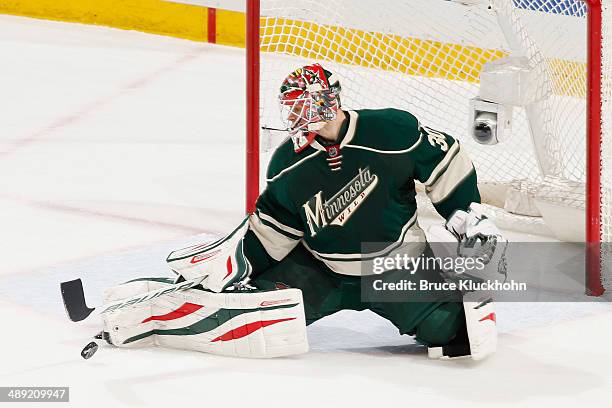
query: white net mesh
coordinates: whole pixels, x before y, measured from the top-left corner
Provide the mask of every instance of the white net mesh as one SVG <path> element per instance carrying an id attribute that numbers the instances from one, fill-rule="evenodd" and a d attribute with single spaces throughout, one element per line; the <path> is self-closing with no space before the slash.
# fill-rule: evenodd
<path id="1" fill-rule="evenodd" d="M 414 0 L 261 0 L 261 126 L 273 128 L 281 128 L 277 98 L 279 84 L 290 71 L 307 63 L 319 62 L 337 74 L 342 85 L 342 105 L 348 109 L 394 107 L 410 111 L 428 126 L 447 132 L 459 139 L 468 150 L 477 170 L 484 201 L 509 209 L 507 194 L 519 195 L 522 204 L 511 208 L 512 212 L 532 215 L 520 216 L 492 208 L 492 214 L 501 226 L 517 228 L 528 232 L 553 233 L 539 215 L 535 200 L 559 204 L 583 212 L 586 152 L 586 5 L 580 0 L 492 0 L 478 1 Z M 510 137 L 502 143 L 490 146 L 479 145 L 470 135 L 469 100 L 479 95 L 481 73 L 485 64 L 506 57 L 524 57 L 530 71 L 523 104 L 512 109 Z M 610 0 L 604 0 L 604 67 L 608 74 L 604 87 L 604 117 L 610 117 L 610 75 L 609 40 Z M 271 150 L 285 134 L 263 131 L 262 150 Z M 607 209 L 602 233 L 608 238 L 612 233 Z M 604 140 L 611 138 L 610 121 L 604 121 Z M 612 148 L 606 145 L 603 152 L 610 158 Z M 603 185 L 612 185 L 611 175 L 607 175 Z M 608 193 L 603 201 L 607 205 L 611 199 Z"/>

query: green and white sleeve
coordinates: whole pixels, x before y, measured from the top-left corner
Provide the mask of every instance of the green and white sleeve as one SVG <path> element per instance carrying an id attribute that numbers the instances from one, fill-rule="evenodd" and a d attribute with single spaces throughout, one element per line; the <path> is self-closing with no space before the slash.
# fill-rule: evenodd
<path id="1" fill-rule="evenodd" d="M 298 244 L 304 235 L 299 217 L 282 204 L 276 195 L 273 187 L 269 185 L 258 198 L 256 205 L 256 210 L 249 218 L 249 232 L 246 237 L 245 242 L 247 256 L 253 265 L 255 271 L 266 269 L 287 256 Z"/>
<path id="2" fill-rule="evenodd" d="M 421 126 L 420 131 L 420 141 L 411 154 L 415 164 L 414 170 L 416 179 L 423 183 L 426 192 L 437 210 L 444 218 L 448 218 L 456 209 L 466 210 L 472 202 L 480 203 L 480 196 L 477 185 L 477 177 L 475 169 L 466 151 L 455 138 L 445 133 Z"/>

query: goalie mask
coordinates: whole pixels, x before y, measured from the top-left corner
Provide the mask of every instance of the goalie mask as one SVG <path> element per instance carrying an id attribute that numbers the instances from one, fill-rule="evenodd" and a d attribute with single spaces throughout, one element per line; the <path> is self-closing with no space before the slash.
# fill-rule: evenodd
<path id="1" fill-rule="evenodd" d="M 282 83 L 279 97 L 281 109 L 281 118 L 287 129 L 294 143 L 295 152 L 300 152 L 311 143 L 316 135 L 316 131 L 322 129 L 326 123 L 335 119 L 340 105 L 339 94 L 341 88 L 339 82 L 332 73 L 326 70 L 320 64 L 313 64 L 294 70 Z"/>

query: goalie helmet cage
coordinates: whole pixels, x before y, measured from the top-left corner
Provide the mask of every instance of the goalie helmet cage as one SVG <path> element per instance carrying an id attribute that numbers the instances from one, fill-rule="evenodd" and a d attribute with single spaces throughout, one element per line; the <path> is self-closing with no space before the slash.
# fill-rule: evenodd
<path id="1" fill-rule="evenodd" d="M 586 242 L 586 285 L 588 294 L 601 296 L 606 288 L 611 288 L 609 243 L 612 239 L 612 75 L 611 46 L 612 0 L 265 0 L 246 0 L 247 18 L 247 150 L 246 206 L 248 212 L 253 212 L 269 150 L 287 135 L 273 130 L 282 128 L 277 99 L 278 85 L 290 71 L 307 63 L 318 62 L 337 73 L 342 85 L 342 106 L 346 109 L 395 107 L 413 112 L 425 125 L 450 133 L 467 148 L 477 170 L 481 194 L 490 214 L 501 227 L 553 236 L 565 241 Z M 496 61 L 525 61 L 528 87 L 503 93 L 517 95 L 521 102 L 514 102 L 505 140 L 496 145 L 479 145 L 469 134 L 469 101 L 481 94 L 481 74 Z M 431 203 L 419 201 L 420 208 Z"/>

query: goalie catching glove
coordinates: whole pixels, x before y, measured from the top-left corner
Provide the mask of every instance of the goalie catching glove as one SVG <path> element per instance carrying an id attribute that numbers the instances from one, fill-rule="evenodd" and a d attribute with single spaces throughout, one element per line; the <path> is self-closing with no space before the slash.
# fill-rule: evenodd
<path id="1" fill-rule="evenodd" d="M 444 227 L 436 225 L 429 227 L 427 231 L 427 236 L 434 253 L 438 258 L 470 258 L 478 261 L 475 266 L 464 272 L 458 270 L 448 271 L 450 279 L 466 278 L 480 280 L 502 279 L 505 281 L 507 277 L 507 270 L 506 253 L 508 242 L 501 232 L 490 219 L 485 216 L 481 205 L 473 202 L 467 211 L 458 210 L 449 218 Z"/>

